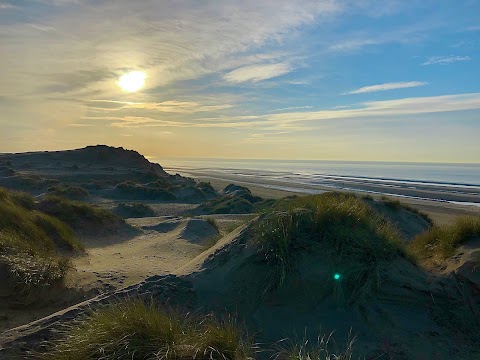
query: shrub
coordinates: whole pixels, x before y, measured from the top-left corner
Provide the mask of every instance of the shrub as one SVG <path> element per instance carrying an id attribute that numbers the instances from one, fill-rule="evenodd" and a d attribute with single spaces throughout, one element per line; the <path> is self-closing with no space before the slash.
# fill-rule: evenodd
<path id="1" fill-rule="evenodd" d="M 125 198 L 134 199 L 138 199 L 161 200 L 166 201 L 171 200 L 175 200 L 176 196 L 167 188 L 163 188 L 163 183 L 159 182 L 155 182 L 148 185 L 149 186 L 140 184 L 130 181 L 126 181 L 116 185 L 115 190 L 118 195 Z"/>
<path id="2" fill-rule="evenodd" d="M 89 196 L 89 192 L 85 189 L 79 186 L 72 185 L 68 185 L 62 186 L 57 185 L 55 186 L 49 186 L 47 190 L 50 195 L 54 195 L 68 198 L 73 199 L 83 199 Z"/>
<path id="3" fill-rule="evenodd" d="M 446 226 L 435 226 L 414 238 L 407 248 L 409 253 L 414 259 L 421 260 L 428 258 L 434 258 L 444 259 L 454 254 L 457 247 L 476 237 L 480 237 L 480 217 L 458 217 L 452 225 Z"/>
<path id="4" fill-rule="evenodd" d="M 326 193 L 319 195 L 302 197 L 295 199 L 280 200 L 273 208 L 256 226 L 254 242 L 258 247 L 258 252 L 269 265 L 272 272 L 264 291 L 270 291 L 282 285 L 287 275 L 295 266 L 300 252 L 305 250 L 323 257 L 323 261 L 332 263 L 332 267 L 341 272 L 352 300 L 364 300 L 379 287 L 382 275 L 389 263 L 400 251 L 399 239 L 396 229 L 381 216 L 361 200 L 352 195 L 335 193 Z"/>
<path id="5" fill-rule="evenodd" d="M 152 217 L 156 215 L 155 211 L 151 207 L 147 205 L 138 203 L 130 204 L 120 203 L 114 211 L 117 215 L 127 218 L 129 218 Z"/>
<path id="6" fill-rule="evenodd" d="M 195 318 L 182 315 L 178 312 L 159 308 L 151 303 L 147 304 L 140 300 L 125 300 L 118 303 L 92 312 L 69 326 L 61 336 L 50 344 L 48 352 L 40 356 L 46 359 L 68 359 L 72 360 L 105 359 L 189 359 L 246 359 L 251 352 L 249 344 L 236 322 L 229 318 L 218 322 L 213 316 L 199 317 Z"/>

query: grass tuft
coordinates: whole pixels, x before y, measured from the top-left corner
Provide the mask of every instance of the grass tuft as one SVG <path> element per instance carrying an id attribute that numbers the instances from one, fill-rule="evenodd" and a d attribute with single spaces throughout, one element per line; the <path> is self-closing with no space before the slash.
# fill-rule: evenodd
<path id="1" fill-rule="evenodd" d="M 350 296 L 350 301 L 359 301 L 367 299 L 379 286 L 384 272 L 389 263 L 400 252 L 399 237 L 396 229 L 362 200 L 349 194 L 327 193 L 319 195 L 309 196 L 279 201 L 274 207 L 274 211 L 266 215 L 257 225 L 254 241 L 259 247 L 259 252 L 271 270 L 271 275 L 265 287 L 265 292 L 273 290 L 282 285 L 286 277 L 295 266 L 299 256 L 307 250 L 311 254 L 315 254 L 325 262 L 329 262 L 332 268 L 341 273 Z"/>
<path id="2" fill-rule="evenodd" d="M 416 260 L 423 260 L 429 258 L 445 259 L 453 255 L 457 247 L 475 238 L 480 238 L 480 217 L 458 217 L 452 225 L 446 226 L 435 226 L 414 238 L 407 248 L 408 253 Z"/>
<path id="3" fill-rule="evenodd" d="M 69 267 L 69 259 L 59 254 L 58 250 L 66 250 L 76 252 L 83 252 L 83 247 L 75 238 L 71 229 L 64 223 L 59 220 L 41 212 L 34 210 L 34 199 L 25 194 L 12 192 L 0 188 L 0 262 L 7 266 L 9 286 L 17 294 L 23 296 L 29 296 L 36 292 L 62 282 Z"/>
<path id="4" fill-rule="evenodd" d="M 81 201 L 71 200 L 58 196 L 52 195 L 48 195 L 39 203 L 38 208 L 42 211 L 57 218 L 75 228 L 79 221 L 93 221 L 100 224 L 104 224 L 108 222 L 117 221 L 121 219 L 112 212 Z"/>
<path id="5" fill-rule="evenodd" d="M 381 198 L 386 206 L 391 209 L 394 210 L 398 210 L 402 208 L 407 210 L 421 217 L 431 226 L 433 226 L 433 221 L 428 214 L 425 213 L 420 211 L 416 208 L 407 204 L 403 203 L 398 200 L 394 200 L 386 196 L 382 196 Z"/>
<path id="6" fill-rule="evenodd" d="M 125 218 L 132 218 L 153 217 L 156 215 L 155 211 L 149 206 L 145 204 L 141 203 L 133 203 L 129 204 L 125 203 L 121 203 L 115 208 L 114 212 L 118 215 Z"/>
<path id="7" fill-rule="evenodd" d="M 301 341 L 292 341 L 289 339 L 285 339 L 277 344 L 275 354 L 273 357 L 276 360 L 351 360 L 353 356 L 353 346 L 356 340 L 354 336 L 353 339 L 350 332 L 346 344 L 344 345 L 344 349 L 340 349 L 333 338 L 333 332 L 328 335 L 319 335 L 316 342 L 311 342 L 305 339 Z"/>
<path id="8" fill-rule="evenodd" d="M 218 231 L 220 231 L 219 228 L 218 222 L 213 218 L 212 217 L 208 217 L 207 216 L 206 221 Z"/>
<path id="9" fill-rule="evenodd" d="M 74 360 L 103 359 L 207 359 L 237 360 L 246 359 L 251 352 L 250 345 L 237 323 L 230 318 L 220 321 L 211 316 L 201 318 L 185 316 L 176 311 L 162 309 L 151 303 L 146 305 L 142 300 L 125 300 L 113 305 L 93 311 L 67 328 L 58 339 L 51 342 L 47 353 L 41 355 L 40 358 L 55 360 L 65 359 Z"/>

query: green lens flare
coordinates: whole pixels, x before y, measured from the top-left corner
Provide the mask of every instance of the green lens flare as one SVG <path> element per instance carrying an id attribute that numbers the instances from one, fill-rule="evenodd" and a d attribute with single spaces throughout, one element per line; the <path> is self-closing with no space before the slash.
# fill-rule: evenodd
<path id="1" fill-rule="evenodd" d="M 340 280 L 341 277 L 340 274 L 336 273 L 335 275 L 334 273 L 334 279 L 336 280 Z"/>

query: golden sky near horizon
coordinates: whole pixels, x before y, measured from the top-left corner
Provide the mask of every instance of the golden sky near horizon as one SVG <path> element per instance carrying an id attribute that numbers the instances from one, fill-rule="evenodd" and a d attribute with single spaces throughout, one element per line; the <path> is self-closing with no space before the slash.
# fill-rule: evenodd
<path id="1" fill-rule="evenodd" d="M 26 1 L 0 0 L 0 110 L 0 152 L 71 149 L 96 144 L 122 146 L 152 157 L 367 160 L 392 161 L 480 162 L 480 88 L 478 83 L 480 38 L 479 2 L 446 0 L 440 5 L 432 0 L 405 2 L 394 0 L 366 0 L 361 2 L 348 0 L 208 1 L 133 1 L 52 0 Z"/>

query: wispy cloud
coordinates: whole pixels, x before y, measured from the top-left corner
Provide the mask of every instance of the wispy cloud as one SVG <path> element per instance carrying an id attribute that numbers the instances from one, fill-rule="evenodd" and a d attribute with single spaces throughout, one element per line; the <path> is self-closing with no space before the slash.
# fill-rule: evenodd
<path id="1" fill-rule="evenodd" d="M 96 108 L 104 110 L 114 110 L 112 111 L 131 109 L 137 109 L 152 110 L 160 112 L 177 113 L 192 114 L 198 112 L 206 112 L 217 111 L 232 108 L 234 105 L 226 104 L 221 104 L 209 105 L 203 104 L 193 101 L 183 101 L 171 100 L 160 102 L 131 102 L 108 100 L 90 100 L 81 102 L 90 108 Z"/>
<path id="2" fill-rule="evenodd" d="M 274 114 L 268 115 L 268 120 L 275 122 L 286 123 L 305 121 L 312 121 L 347 118 L 359 118 L 381 116 L 381 117 L 445 112 L 469 110 L 476 110 L 480 109 L 480 93 L 467 93 L 469 94 L 450 95 L 427 97 L 419 97 L 361 103 L 354 108 L 343 110 L 324 110 L 312 112 L 301 112 Z"/>
<path id="3" fill-rule="evenodd" d="M 203 118 L 188 121 L 177 119 L 166 120 L 160 117 L 122 116 L 87 116 L 82 118 L 83 123 L 99 122 L 106 122 L 111 126 L 124 128 L 147 127 L 156 127 L 189 128 L 193 127 L 204 128 L 241 128 L 256 131 L 289 131 L 304 130 L 306 125 L 297 123 L 340 119 L 355 118 L 380 117 L 385 118 L 397 116 L 472 110 L 480 110 L 480 93 L 463 94 L 428 97 L 419 97 L 380 101 L 368 102 L 352 105 L 348 108 L 339 108 L 335 110 L 329 110 L 294 112 L 286 112 L 275 114 L 263 114 L 244 116 L 227 116 L 215 118 Z"/>
<path id="4" fill-rule="evenodd" d="M 291 107 L 288 107 L 276 109 L 273 110 L 274 112 L 277 111 L 294 110 L 309 109 L 313 108 L 313 106 L 312 106 L 295 106 Z"/>
<path id="5" fill-rule="evenodd" d="M 14 9 L 17 7 L 15 6 L 14 5 L 10 3 L 0 2 L 0 10 Z"/>
<path id="6" fill-rule="evenodd" d="M 427 61 L 421 64 L 423 66 L 439 64 L 440 65 L 445 65 L 458 62 L 467 61 L 473 59 L 469 56 L 455 56 L 451 55 L 449 56 L 436 56 L 428 58 Z"/>
<path id="7" fill-rule="evenodd" d="M 373 92 L 392 90 L 399 89 L 409 88 L 423 86 L 429 84 L 426 82 L 412 81 L 410 82 L 396 82 L 380 84 L 361 87 L 361 88 L 347 92 L 346 94 L 357 94 Z"/>
<path id="8" fill-rule="evenodd" d="M 277 77 L 284 75 L 290 72 L 293 68 L 287 63 L 277 63 L 275 64 L 265 64 L 245 66 L 234 70 L 224 75 L 225 80 L 231 83 L 253 82 L 257 82 L 259 81 Z"/>

